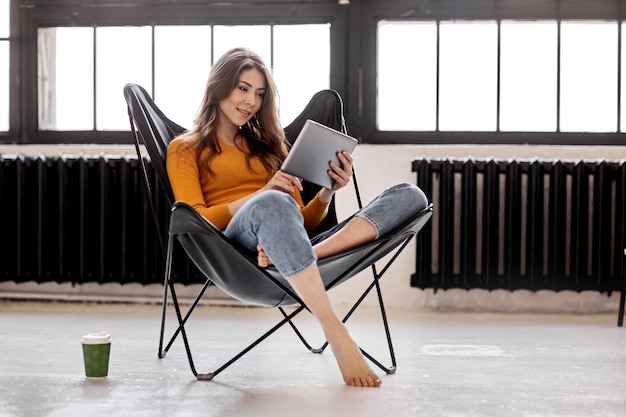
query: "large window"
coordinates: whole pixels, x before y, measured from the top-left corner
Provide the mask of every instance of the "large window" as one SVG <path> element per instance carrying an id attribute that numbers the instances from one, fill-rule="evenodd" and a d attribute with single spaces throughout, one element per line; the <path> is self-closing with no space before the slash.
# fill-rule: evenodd
<path id="1" fill-rule="evenodd" d="M 281 99 L 281 119 L 287 125 L 303 108 L 315 92 L 330 87 L 330 24 L 310 24 L 305 25 L 191 26 L 161 26 L 51 27 L 38 29 L 38 92 L 39 129 L 50 131 L 116 131 L 128 129 L 128 120 L 122 94 L 123 85 L 130 82 L 144 85 L 167 116 L 183 126 L 190 126 L 200 103 L 210 68 L 214 60 L 232 47 L 244 46 L 260 54 L 268 66 L 273 68 Z M 131 44 L 133 48 L 119 48 L 124 44 Z"/>
<path id="2" fill-rule="evenodd" d="M 626 131 L 624 45 L 623 23 L 626 16 L 621 0 L 538 0 L 524 3 L 517 0 L 392 0 L 386 2 L 321 0 L 234 0 L 227 2 L 200 2 L 196 0 L 136 0 L 128 3 L 117 0 L 0 0 L 0 143 L 127 143 L 131 140 L 122 89 L 127 82 L 140 83 L 173 121 L 189 127 L 197 111 L 212 63 L 230 47 L 245 46 L 260 54 L 273 70 L 280 93 L 281 122 L 288 125 L 315 92 L 328 87 L 337 90 L 344 98 L 347 127 L 364 143 L 404 144 L 419 143 L 456 144 L 623 144 Z"/>
<path id="3" fill-rule="evenodd" d="M 625 118 L 623 107 L 619 116 L 620 36 L 619 23 L 615 21 L 444 21 L 383 21 L 378 22 L 377 77 L 377 129 L 390 131 L 539 132 L 581 132 L 608 133 L 623 132 L 618 126 L 618 118 Z M 404 53 L 398 53 L 398 45 L 402 45 Z"/>

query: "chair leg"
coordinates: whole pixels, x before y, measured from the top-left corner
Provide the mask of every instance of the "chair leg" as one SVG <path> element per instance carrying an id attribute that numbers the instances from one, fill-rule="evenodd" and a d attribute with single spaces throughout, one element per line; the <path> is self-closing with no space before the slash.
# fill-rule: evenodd
<path id="1" fill-rule="evenodd" d="M 313 353 L 317 353 L 319 354 L 323 352 L 328 343 L 326 343 L 320 348 L 314 348 L 310 345 L 294 323 L 289 319 L 289 324 L 298 337 L 307 349 Z M 288 316 L 284 309 L 281 307 L 277 307 L 282 314 L 284 318 L 287 318 Z"/>
<path id="2" fill-rule="evenodd" d="M 383 369 L 389 374 L 393 374 L 396 370 L 396 359 L 387 317 L 383 299 L 382 292 L 379 281 L 380 276 L 379 278 L 375 280 L 378 299 L 383 323 L 387 340 L 388 347 L 391 360 L 393 366 Z M 372 268 L 374 268 L 374 275 L 375 273 L 375 267 L 373 264 Z"/>
<path id="3" fill-rule="evenodd" d="M 622 292 L 619 298 L 619 310 L 617 313 L 617 326 L 621 328 L 624 324 L 624 305 L 626 301 L 626 271 L 622 270 Z M 624 249 L 624 254 L 626 257 L 626 249 Z"/>
<path id="4" fill-rule="evenodd" d="M 170 283 L 166 276 L 164 284 L 164 291 L 163 298 L 161 319 L 160 334 L 158 350 L 158 356 L 160 359 L 165 357 L 166 353 L 163 349 L 164 334 L 168 302 L 169 297 L 168 296 L 168 289 Z"/>
<path id="5" fill-rule="evenodd" d="M 208 279 L 204 284 L 202 288 L 195 298 L 193 302 L 182 320 L 182 326 L 178 327 L 171 337 L 166 347 L 161 352 L 162 356 L 164 357 L 181 331 L 181 329 L 186 323 L 189 318 L 195 309 L 197 305 L 202 298 L 207 289 L 212 282 Z M 168 283 L 172 296 L 172 302 L 174 306 L 179 306 L 178 300 L 175 291 L 174 285 L 170 280 Z M 162 332 L 163 334 L 164 323 L 164 319 L 161 326 L 162 328 Z M 165 313 L 163 313 L 163 318 L 165 317 Z M 160 343 L 162 346 L 162 341 Z M 163 339 L 163 336 L 160 338 Z"/>
<path id="6" fill-rule="evenodd" d="M 166 347 L 163 348 L 165 330 L 165 326 L 167 317 L 168 299 L 169 301 L 168 290 L 170 295 L 171 293 L 172 303 L 176 308 L 179 308 L 179 304 L 174 285 L 171 279 L 171 266 L 173 259 L 173 251 L 170 249 L 173 244 L 173 238 L 169 237 L 166 255 L 166 268 L 164 282 L 164 290 L 161 323 L 158 356 L 160 358 L 164 358 L 169 350 L 172 344 L 180 332 L 181 327 L 179 326 L 169 341 Z"/>
<path id="7" fill-rule="evenodd" d="M 285 318 L 279 322 L 273 327 L 261 336 L 259 337 L 236 355 L 222 365 L 213 372 L 209 374 L 197 375 L 198 379 L 203 380 L 209 380 L 211 379 L 223 371 L 251 350 L 268 337 L 274 333 L 284 325 L 290 322 L 295 316 L 303 311 L 306 308 L 302 305 L 299 307 L 290 314 L 285 316 Z M 207 376 L 203 378 L 201 376 Z"/>
<path id="8" fill-rule="evenodd" d="M 626 288 L 623 288 L 621 292 L 619 309 L 618 316 L 618 327 L 622 327 L 623 326 L 625 310 L 626 296 Z"/>
<path id="9" fill-rule="evenodd" d="M 166 267 L 164 277 L 164 290 L 161 320 L 160 337 L 159 339 L 158 358 L 164 358 L 168 349 L 163 350 L 163 344 L 167 311 L 168 301 L 168 289 L 172 288 L 172 295 L 173 303 L 176 304 L 177 302 L 173 286 L 170 279 L 172 258 L 173 237 L 171 235 L 168 239 L 166 254 Z"/>
<path id="10" fill-rule="evenodd" d="M 197 305 L 203 296 L 211 281 L 207 279 L 201 290 L 183 318 L 174 285 L 171 279 L 171 273 L 173 257 L 174 236 L 170 235 L 167 246 L 166 261 L 163 304 L 158 356 L 160 358 L 164 358 L 175 340 L 180 333 L 182 336 L 188 359 L 189 364 L 193 374 L 199 379 L 207 379 L 205 374 L 198 374 L 195 368 L 190 347 L 184 326 Z M 166 319 L 168 303 L 168 288 L 171 295 L 172 301 L 176 314 L 178 322 L 178 327 L 173 334 L 165 348 L 163 346 Z"/>
<path id="11" fill-rule="evenodd" d="M 173 249 L 174 237 L 170 233 L 168 240 L 166 259 L 165 282 L 167 287 L 171 290 L 173 303 L 178 321 L 179 325 L 177 331 L 182 335 L 188 358 L 191 370 L 196 376 L 198 375 L 194 365 L 184 325 L 184 323 L 176 295 L 175 294 L 174 287 L 171 281 L 171 270 L 173 255 Z M 161 328 L 162 330 L 161 339 L 159 343 L 159 357 L 162 358 L 172 342 L 171 340 L 164 352 L 161 348 L 162 346 L 162 338 L 164 329 L 167 304 L 167 294 L 165 288 L 164 292 L 165 298 L 163 307 Z"/>
<path id="12" fill-rule="evenodd" d="M 198 375 L 194 365 L 184 325 L 185 321 L 183 320 L 173 284 L 171 280 L 171 270 L 173 255 L 173 237 L 171 234 L 168 239 L 166 258 L 166 264 L 164 290 L 164 297 L 162 314 L 161 331 L 159 343 L 159 348 L 158 357 L 163 358 L 169 349 L 169 348 L 179 333 L 182 335 L 192 373 L 196 376 Z M 176 332 L 165 349 L 162 348 L 163 342 L 168 296 L 168 288 L 170 290 L 179 325 Z"/>

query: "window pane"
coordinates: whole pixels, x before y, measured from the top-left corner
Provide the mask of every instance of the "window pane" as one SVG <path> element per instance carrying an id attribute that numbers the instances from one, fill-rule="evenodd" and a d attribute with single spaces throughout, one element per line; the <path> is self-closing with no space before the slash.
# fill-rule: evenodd
<path id="1" fill-rule="evenodd" d="M 38 30 L 39 130 L 93 130 L 93 28 L 85 27 L 73 27 L 71 28 L 46 28 Z"/>
<path id="2" fill-rule="evenodd" d="M 281 122 L 287 126 L 294 118 L 300 114 L 314 94 L 321 90 L 329 88 L 330 82 L 330 24 L 320 24 L 318 25 L 287 25 L 274 27 L 274 55 L 273 59 L 274 75 L 280 95 L 280 102 Z"/>
<path id="3" fill-rule="evenodd" d="M 562 22 L 561 27 L 561 63 L 560 130 L 572 132 L 615 132 L 617 127 L 617 23 L 601 22 L 582 23 L 578 22 Z"/>
<path id="4" fill-rule="evenodd" d="M 558 28 L 556 22 L 501 22 L 501 55 L 500 130 L 505 131 L 556 131 L 557 101 L 557 36 Z"/>
<path id="5" fill-rule="evenodd" d="M 10 13 L 9 0 L 0 0 L 0 38 L 8 38 L 10 33 L 10 28 L 9 23 Z M 4 62 L 9 62 L 7 61 L 1 61 Z"/>
<path id="6" fill-rule="evenodd" d="M 256 26 L 214 26 L 214 60 L 216 60 L 229 50 L 236 47 L 243 47 L 247 48 L 261 56 L 267 66 L 271 68 L 271 27 L 266 25 Z"/>
<path id="7" fill-rule="evenodd" d="M 151 27 L 98 27 L 96 31 L 96 59 L 97 63 L 96 102 L 97 107 L 96 130 L 129 130 L 128 116 L 123 95 L 123 86 L 130 82 L 142 85 L 149 93 L 151 92 L 152 78 L 151 72 L 152 66 L 152 34 Z"/>
<path id="8" fill-rule="evenodd" d="M 436 127 L 436 112 L 437 28 L 435 22 L 390 22 L 382 21 L 378 23 L 377 70 L 378 90 L 377 105 L 377 129 L 382 130 L 409 130 L 434 131 Z"/>
<path id="9" fill-rule="evenodd" d="M 9 130 L 9 68 L 8 64 L 9 60 L 9 41 L 0 41 L 0 62 L 7 63 L 0 65 L 0 130 L 5 132 Z"/>
<path id="10" fill-rule="evenodd" d="M 441 22 L 440 27 L 440 89 L 439 128 L 443 131 L 496 131 L 497 96 L 497 26 L 495 22 Z"/>
<path id="11" fill-rule="evenodd" d="M 191 127 L 196 113 L 201 102 L 211 66 L 211 26 L 156 26 L 155 31 L 155 86 L 154 99 L 164 113 L 172 120 L 184 127 Z M 193 65 L 187 64 L 180 59 L 184 57 L 193 57 Z"/>

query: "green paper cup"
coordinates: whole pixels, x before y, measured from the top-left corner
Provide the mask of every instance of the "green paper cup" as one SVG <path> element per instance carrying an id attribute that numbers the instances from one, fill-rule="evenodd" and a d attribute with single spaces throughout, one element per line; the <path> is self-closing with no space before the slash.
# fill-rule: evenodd
<path id="1" fill-rule="evenodd" d="M 108 374 L 108 369 L 111 343 L 111 339 L 109 334 L 105 332 L 101 332 L 97 333 L 91 333 L 82 337 L 82 343 L 85 371 L 86 378 L 106 378 Z"/>

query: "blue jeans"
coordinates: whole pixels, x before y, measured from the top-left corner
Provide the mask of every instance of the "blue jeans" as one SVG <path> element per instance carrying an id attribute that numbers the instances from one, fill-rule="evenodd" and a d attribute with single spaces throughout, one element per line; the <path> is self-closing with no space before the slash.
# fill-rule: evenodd
<path id="1" fill-rule="evenodd" d="M 377 231 L 377 237 L 389 232 L 415 214 L 423 210 L 428 204 L 427 198 L 417 186 L 407 183 L 401 183 L 386 190 L 360 210 L 334 227 L 310 240 L 305 229 L 299 207 L 292 197 L 280 191 L 267 191 L 259 194 L 242 206 L 231 220 L 224 232 L 233 242 L 255 257 L 258 242 L 280 273 L 287 279 L 298 274 L 317 261 L 312 246 L 334 234 L 348 223 L 351 218 L 358 216 L 370 222 Z"/>

